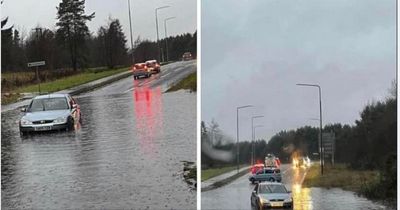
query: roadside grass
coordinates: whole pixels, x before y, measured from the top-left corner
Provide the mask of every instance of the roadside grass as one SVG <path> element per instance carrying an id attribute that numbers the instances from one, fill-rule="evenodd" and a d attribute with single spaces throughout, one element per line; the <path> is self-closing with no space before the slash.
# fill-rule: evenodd
<path id="1" fill-rule="evenodd" d="M 81 73 L 75 75 L 69 76 L 51 81 L 42 83 L 40 84 L 41 92 L 46 92 L 50 93 L 70 88 L 90 82 L 99 79 L 116 74 L 126 71 L 130 68 L 123 68 L 109 70 L 99 71 L 85 71 Z M 9 92 L 16 93 L 23 93 L 38 92 L 38 84 L 31 84 L 24 86 L 12 90 Z M 18 97 L 7 97 L 2 94 L 1 99 L 2 99 L 1 104 L 6 104 L 18 101 Z"/>
<path id="2" fill-rule="evenodd" d="M 213 168 L 202 170 L 201 171 L 201 181 L 204 181 L 222 174 L 232 171 L 237 169 L 237 166 L 225 166 L 227 167 Z M 240 165 L 240 168 L 246 167 L 248 165 Z"/>
<path id="3" fill-rule="evenodd" d="M 183 79 L 179 82 L 168 89 L 167 92 L 178 91 L 176 90 L 184 89 L 188 89 L 191 91 L 192 91 L 196 92 L 197 88 L 197 72 L 193 72 L 195 73 L 192 73 L 185 78 Z"/>
<path id="4" fill-rule="evenodd" d="M 20 96 L 19 94 L 13 94 L 11 95 L 5 95 L 3 96 L 2 94 L 1 98 L 1 102 L 2 106 L 4 104 L 8 104 L 14 102 L 18 100 Z"/>
<path id="5" fill-rule="evenodd" d="M 312 187 L 335 188 L 341 188 L 348 191 L 359 192 L 362 187 L 363 186 L 376 180 L 379 175 L 379 171 L 369 171 L 353 170 L 348 168 L 343 164 L 335 164 L 335 166 L 326 165 L 324 168 L 324 174 L 322 177 L 320 173 L 320 168 L 319 164 L 315 164 L 311 166 L 305 177 L 303 184 L 304 187 Z"/>

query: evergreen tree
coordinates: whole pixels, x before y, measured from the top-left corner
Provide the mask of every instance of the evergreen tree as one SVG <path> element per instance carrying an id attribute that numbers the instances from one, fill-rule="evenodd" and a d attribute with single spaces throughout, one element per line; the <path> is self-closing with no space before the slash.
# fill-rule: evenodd
<path id="1" fill-rule="evenodd" d="M 57 35 L 59 39 L 69 51 L 70 59 L 71 64 L 74 71 L 78 70 L 78 63 L 80 66 L 84 65 L 86 47 L 85 49 L 85 42 L 89 35 L 89 30 L 85 22 L 92 20 L 94 17 L 95 13 L 88 15 L 84 14 L 85 5 L 85 0 L 62 0 L 62 1 L 57 8 L 57 16 L 58 22 L 56 23 L 57 29 Z M 80 60 L 77 59 L 80 58 Z"/>

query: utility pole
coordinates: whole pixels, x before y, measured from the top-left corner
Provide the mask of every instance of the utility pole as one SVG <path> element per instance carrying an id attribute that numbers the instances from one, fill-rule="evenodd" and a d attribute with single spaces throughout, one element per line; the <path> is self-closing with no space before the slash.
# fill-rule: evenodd
<path id="1" fill-rule="evenodd" d="M 131 49 L 131 56 L 132 66 L 135 63 L 133 49 L 134 51 L 133 46 L 133 36 L 132 29 L 131 14 L 130 0 L 128 0 L 129 16 L 130 29 L 130 33 Z"/>
<path id="2" fill-rule="evenodd" d="M 36 51 L 37 56 L 36 60 L 40 60 L 40 54 L 39 45 L 39 41 L 42 36 L 42 28 L 40 27 L 37 27 L 32 29 L 33 30 L 35 30 L 36 36 L 36 49 L 37 53 Z M 38 66 L 36 66 L 36 79 L 38 84 L 38 88 L 39 94 L 40 96 L 41 91 L 40 82 L 41 84 L 40 78 Z"/>

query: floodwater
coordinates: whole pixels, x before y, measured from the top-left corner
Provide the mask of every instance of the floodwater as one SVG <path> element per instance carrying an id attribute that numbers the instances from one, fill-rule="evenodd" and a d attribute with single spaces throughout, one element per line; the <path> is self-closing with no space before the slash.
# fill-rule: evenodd
<path id="1" fill-rule="evenodd" d="M 318 210 L 322 209 L 326 210 L 347 209 L 351 210 L 364 209 L 389 209 L 391 208 L 358 196 L 354 193 L 349 191 L 344 191 L 340 189 L 304 188 L 300 185 L 303 182 L 306 171 L 305 169 L 294 169 L 288 164 L 281 165 L 281 171 L 283 178 L 282 183 L 284 183 L 287 189 L 292 191 L 292 194 L 294 202 L 294 210 L 309 210 L 313 209 Z M 251 209 L 250 200 L 251 193 L 255 186 L 249 182 L 248 177 L 251 174 L 247 174 L 227 185 L 210 191 L 202 192 L 202 209 Z"/>
<path id="2" fill-rule="evenodd" d="M 182 178 L 183 161 L 196 161 L 196 95 L 183 91 L 162 94 L 161 88 L 136 87 L 134 90 L 119 94 L 97 96 L 89 94 L 76 98 L 81 107 L 83 123 L 77 126 L 76 131 L 66 132 L 40 133 L 21 139 L 17 122 L 23 114 L 16 110 L 2 113 L 1 137 L 2 191 L 2 209 L 20 209 L 24 208 L 35 209 L 124 209 L 128 208 L 143 209 L 196 209 L 196 191 L 191 189 Z"/>

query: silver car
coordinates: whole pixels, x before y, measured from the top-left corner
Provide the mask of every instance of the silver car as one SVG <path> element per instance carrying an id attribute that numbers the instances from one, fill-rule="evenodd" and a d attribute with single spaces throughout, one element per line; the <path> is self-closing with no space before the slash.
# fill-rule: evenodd
<path id="1" fill-rule="evenodd" d="M 58 130 L 74 130 L 76 124 L 81 122 L 81 116 L 80 107 L 72 97 L 68 94 L 50 94 L 48 95 L 43 95 L 35 97 L 31 102 L 26 108 L 20 110 L 26 114 L 20 119 L 19 126 L 21 135 L 25 135 L 29 132 L 41 131 Z"/>
<path id="2" fill-rule="evenodd" d="M 252 209 L 258 209 L 281 208 L 286 208 L 293 209 L 293 199 L 290 191 L 287 190 L 285 186 L 281 183 L 273 182 L 264 182 L 256 185 L 251 195 L 251 205 Z"/>
<path id="3" fill-rule="evenodd" d="M 259 182 L 266 181 L 273 182 L 278 181 L 276 182 L 281 182 L 282 178 L 281 174 L 280 169 L 272 167 L 263 167 L 265 168 L 261 169 L 254 174 L 253 174 L 249 176 L 249 180 L 253 185 L 255 182 Z"/>

